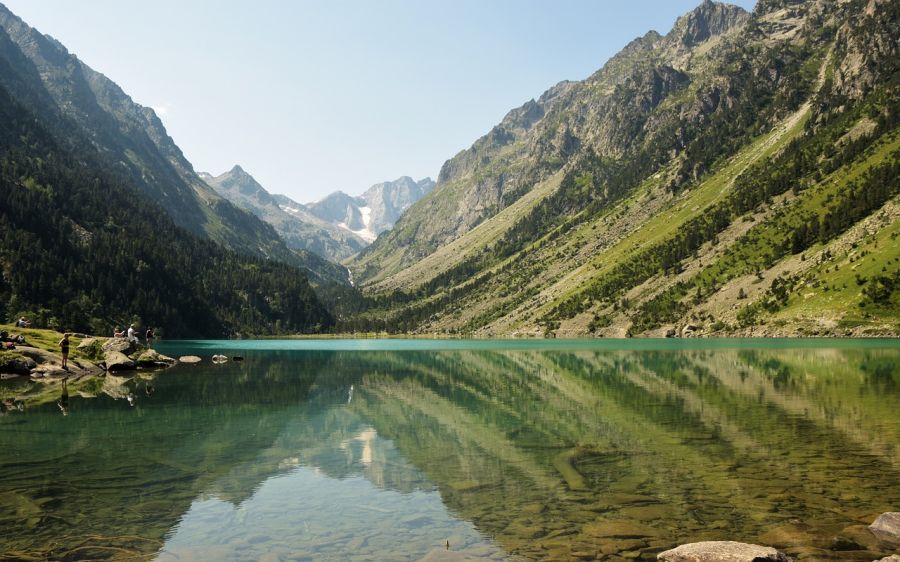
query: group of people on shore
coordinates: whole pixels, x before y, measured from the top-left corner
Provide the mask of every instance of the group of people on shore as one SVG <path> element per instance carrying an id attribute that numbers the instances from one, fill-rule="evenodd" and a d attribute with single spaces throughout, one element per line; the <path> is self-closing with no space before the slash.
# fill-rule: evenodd
<path id="1" fill-rule="evenodd" d="M 140 339 L 134 324 L 131 324 L 126 332 L 121 330 L 120 326 L 116 326 L 113 335 L 114 338 L 127 338 L 129 342 L 139 343 Z M 67 362 L 69 353 L 70 344 L 69 340 L 71 333 L 65 333 L 58 344 L 60 348 L 61 364 L 63 370 L 68 370 Z M 145 340 L 148 349 L 152 347 L 152 343 L 155 336 L 152 327 L 148 327 L 145 333 Z"/>
<path id="2" fill-rule="evenodd" d="M 128 341 L 139 343 L 140 339 L 134 324 L 131 324 L 127 330 L 128 331 L 124 331 L 118 326 L 116 325 L 113 336 L 115 338 L 127 338 Z M 155 335 L 152 327 L 148 327 L 145 333 L 145 341 L 148 348 L 152 348 L 152 343 Z"/>

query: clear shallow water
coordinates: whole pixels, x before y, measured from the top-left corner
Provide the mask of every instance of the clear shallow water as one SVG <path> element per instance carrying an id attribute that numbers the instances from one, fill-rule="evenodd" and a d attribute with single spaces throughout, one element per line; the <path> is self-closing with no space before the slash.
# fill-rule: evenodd
<path id="1" fill-rule="evenodd" d="M 68 417 L 51 402 L 0 417 L 0 553 L 10 558 L 212 560 L 434 560 L 462 555 L 475 559 L 654 559 L 657 552 L 684 542 L 728 539 L 777 545 L 800 559 L 873 560 L 894 551 L 861 530 L 881 512 L 900 510 L 900 344 L 892 341 L 589 341 L 265 340 L 256 342 L 172 342 L 159 347 L 164 354 L 201 354 L 206 363 L 180 366 L 147 379 L 135 379 L 94 398 L 71 397 Z M 216 366 L 207 360 L 214 353 L 245 356 L 245 361 Z"/>

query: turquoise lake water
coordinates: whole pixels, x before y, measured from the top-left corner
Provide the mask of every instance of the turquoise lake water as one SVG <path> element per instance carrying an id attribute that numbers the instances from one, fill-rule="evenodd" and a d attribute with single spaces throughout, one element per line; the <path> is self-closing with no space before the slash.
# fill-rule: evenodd
<path id="1" fill-rule="evenodd" d="M 804 560 L 874 560 L 898 550 L 864 530 L 880 512 L 900 510 L 900 343 L 893 340 L 511 340 L 261 340 L 164 342 L 157 348 L 168 355 L 200 355 L 203 363 L 70 386 L 66 416 L 57 404 L 58 383 L 7 382 L 7 393 L 20 392 L 24 410 L 7 406 L 0 421 L 0 559 L 235 560 L 654 560 L 659 551 L 696 540 L 736 540 L 772 545 Z M 209 361 L 215 353 L 245 358 L 217 366 Z"/>

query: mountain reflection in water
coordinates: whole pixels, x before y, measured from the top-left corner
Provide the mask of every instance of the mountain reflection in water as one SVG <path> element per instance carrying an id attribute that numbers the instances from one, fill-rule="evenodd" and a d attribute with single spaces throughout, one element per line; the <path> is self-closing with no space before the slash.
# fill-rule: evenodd
<path id="1" fill-rule="evenodd" d="M 893 552 L 886 545 L 868 540 L 861 529 L 883 511 L 900 510 L 900 347 L 892 342 L 854 346 L 766 347 L 618 350 L 580 344 L 577 349 L 508 349 L 498 341 L 495 348 L 407 351 L 276 350 L 240 343 L 244 362 L 181 366 L 155 376 L 152 393 L 134 393 L 135 406 L 107 395 L 93 399 L 71 395 L 66 418 L 54 402 L 0 417 L 0 522 L 2 551 L 7 557 L 65 559 L 422 559 L 449 550 L 479 559 L 655 558 L 657 552 L 684 542 L 725 539 L 776 545 L 791 553 L 826 559 L 840 549 L 842 560 L 870 560 Z M 162 350 L 170 354 L 230 352 L 226 341 L 214 349 L 187 342 Z"/>

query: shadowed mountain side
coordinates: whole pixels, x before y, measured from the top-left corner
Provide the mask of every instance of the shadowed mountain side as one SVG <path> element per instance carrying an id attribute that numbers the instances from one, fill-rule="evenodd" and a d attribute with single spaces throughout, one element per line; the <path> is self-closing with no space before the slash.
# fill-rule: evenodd
<path id="1" fill-rule="evenodd" d="M 286 247 L 272 228 L 257 218 L 236 208 L 217 194 L 199 178 L 152 109 L 137 104 L 111 80 L 87 66 L 56 40 L 32 28 L 0 4 L 0 84 L 8 90 L 12 98 L 42 118 L 48 129 L 62 145 L 77 145 L 83 150 L 92 150 L 111 168 L 124 172 L 148 199 L 156 203 L 169 214 L 177 225 L 244 254 L 277 259 L 298 266 L 302 260 Z"/>

